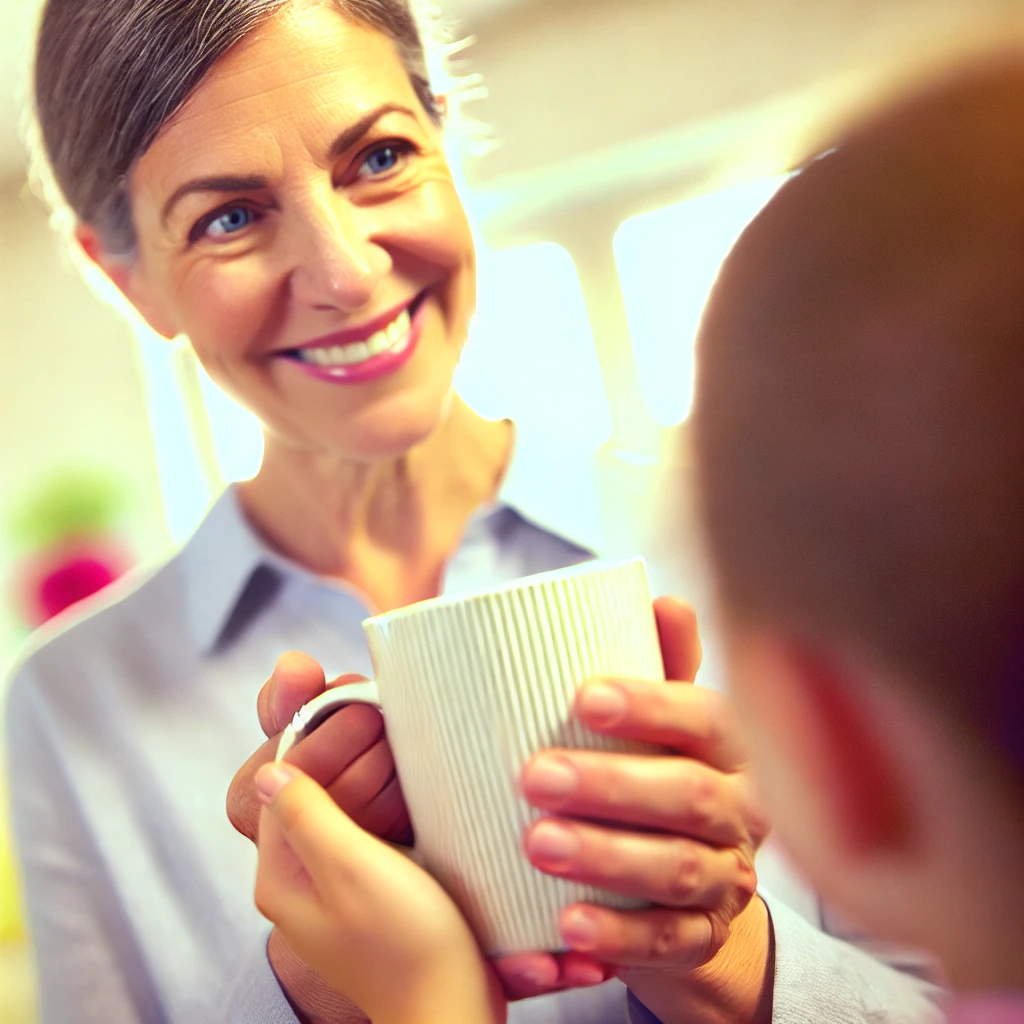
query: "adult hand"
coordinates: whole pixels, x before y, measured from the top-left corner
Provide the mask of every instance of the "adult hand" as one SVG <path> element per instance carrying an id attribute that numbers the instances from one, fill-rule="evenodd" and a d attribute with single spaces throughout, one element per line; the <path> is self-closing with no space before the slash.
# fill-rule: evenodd
<path id="1" fill-rule="evenodd" d="M 663 757 L 552 750 L 537 756 L 523 769 L 522 786 L 527 799 L 549 815 L 534 824 L 525 840 L 531 863 L 545 872 L 649 900 L 652 908 L 627 914 L 581 904 L 565 910 L 560 923 L 563 937 L 582 963 L 611 964 L 661 1020 L 708 1019 L 708 1000 L 719 1002 L 732 1020 L 754 1020 L 760 1009 L 769 966 L 770 922 L 756 893 L 755 853 L 767 834 L 769 826 L 755 795 L 743 744 L 727 700 L 709 689 L 672 683 L 612 679 L 589 682 L 579 693 L 575 713 L 594 732 L 664 745 L 675 753 Z M 667 676 L 684 683 L 694 680 L 701 653 L 692 611 L 680 602 L 662 598 L 655 605 Z"/>
<path id="2" fill-rule="evenodd" d="M 380 713 L 369 705 L 352 705 L 337 712 L 287 754 L 287 759 L 325 788 L 349 817 L 364 829 L 395 843 L 411 843 L 411 828 Z M 227 815 L 236 829 L 256 843 L 260 810 L 254 779 L 260 766 L 274 759 L 281 733 L 298 709 L 328 688 L 363 680 L 359 675 L 343 675 L 327 685 L 323 669 L 314 659 L 302 653 L 292 652 L 280 656 L 270 679 L 262 686 L 256 702 L 260 725 L 268 738 L 236 773 L 227 793 Z"/>

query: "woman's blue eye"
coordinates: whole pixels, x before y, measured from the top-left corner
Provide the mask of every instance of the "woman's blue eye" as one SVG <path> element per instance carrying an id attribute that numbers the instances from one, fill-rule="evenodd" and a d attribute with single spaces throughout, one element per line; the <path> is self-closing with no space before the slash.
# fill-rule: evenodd
<path id="1" fill-rule="evenodd" d="M 362 176 L 367 177 L 382 174 L 393 169 L 398 163 L 401 158 L 401 151 L 397 146 L 389 145 L 376 150 L 368 155 L 360 171 Z"/>
<path id="2" fill-rule="evenodd" d="M 207 229 L 206 234 L 211 237 L 221 237 L 235 233 L 250 225 L 256 219 L 253 211 L 245 206 L 234 207 L 211 221 Z"/>

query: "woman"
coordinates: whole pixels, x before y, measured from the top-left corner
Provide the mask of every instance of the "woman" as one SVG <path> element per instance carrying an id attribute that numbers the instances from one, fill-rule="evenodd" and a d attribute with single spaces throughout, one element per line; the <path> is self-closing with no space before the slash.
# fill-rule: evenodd
<path id="1" fill-rule="evenodd" d="M 324 682 L 318 664 L 359 671 L 369 667 L 358 622 L 366 615 L 436 594 L 578 562 L 595 553 L 570 520 L 558 529 L 522 495 L 522 480 L 547 472 L 565 489 L 573 473 L 545 438 L 540 452 L 506 423 L 483 421 L 450 392 L 475 300 L 473 243 L 441 149 L 438 102 L 430 91 L 415 21 L 403 0 L 51 0 L 44 13 L 37 50 L 36 95 L 43 145 L 60 192 L 75 218 L 77 241 L 154 330 L 168 338 L 185 334 L 210 376 L 262 419 L 266 436 L 265 462 L 255 480 L 227 492 L 178 556 L 111 605 L 37 646 L 17 672 L 8 705 L 13 812 L 48 1021 L 348 1020 L 355 1011 L 275 930 L 268 933 L 251 903 L 252 854 L 223 822 L 223 793 L 260 738 L 251 715 L 256 681 L 284 648 L 303 648 L 317 659 L 285 658 L 260 702 L 261 723 L 275 732 L 279 714 Z M 519 996 L 601 982 L 613 968 L 661 1019 L 755 1019 L 773 1011 L 779 1020 L 844 1013 L 848 1019 L 906 1016 L 922 1006 L 913 981 L 817 932 L 779 904 L 753 895 L 753 855 L 765 831 L 727 718 L 714 718 L 706 691 L 637 685 L 609 696 L 629 706 L 637 735 L 662 736 L 660 716 L 677 714 L 681 758 L 577 761 L 553 754 L 531 766 L 527 789 L 539 807 L 626 825 L 620 832 L 551 817 L 528 838 L 529 856 L 544 870 L 646 895 L 656 907 L 630 916 L 573 908 L 561 925 L 573 952 L 558 960 L 542 954 L 496 965 L 508 989 Z M 327 755 L 317 770 L 361 826 L 395 839 L 407 831 L 407 818 L 378 716 L 352 707 L 316 733 L 341 739 L 330 751 L 307 740 L 307 758 Z M 515 1007 L 518 1020 L 624 1021 L 625 990 L 618 982 Z M 688 650 L 679 678 L 692 679 L 693 639 L 684 623 L 665 641 Z M 265 747 L 243 765 L 235 789 L 256 806 L 251 774 Z M 707 722 L 715 744 L 692 727 Z M 606 726 L 616 721 L 605 692 Z"/>

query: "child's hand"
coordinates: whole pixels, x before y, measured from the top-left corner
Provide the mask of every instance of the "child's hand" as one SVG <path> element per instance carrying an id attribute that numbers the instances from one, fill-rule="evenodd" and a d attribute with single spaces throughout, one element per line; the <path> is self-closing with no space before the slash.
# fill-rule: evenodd
<path id="1" fill-rule="evenodd" d="M 491 1024 L 505 1020 L 506 1006 L 497 982 L 462 915 L 441 887 L 409 858 L 356 826 L 320 786 L 293 766 L 276 761 L 261 768 L 255 779 L 264 807 L 260 822 L 256 903 L 262 914 L 275 924 L 289 946 L 329 984 L 357 1004 L 375 1024 L 443 1022 Z"/>

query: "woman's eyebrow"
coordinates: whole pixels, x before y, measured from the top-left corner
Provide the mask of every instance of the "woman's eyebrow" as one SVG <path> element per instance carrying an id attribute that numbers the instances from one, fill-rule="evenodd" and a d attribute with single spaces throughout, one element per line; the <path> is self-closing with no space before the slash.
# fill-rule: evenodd
<path id="1" fill-rule="evenodd" d="M 395 112 L 405 114 L 415 119 L 415 112 L 406 106 L 395 103 L 385 103 L 371 110 L 365 114 L 349 127 L 342 131 L 330 147 L 329 155 L 332 159 L 338 157 L 356 145 L 375 123 L 386 115 Z"/>
<path id="2" fill-rule="evenodd" d="M 268 183 L 266 178 L 259 176 L 212 176 L 190 180 L 178 187 L 164 205 L 161 214 L 161 223 L 165 226 L 174 206 L 186 196 L 197 193 L 219 192 L 223 193 L 253 191 L 266 188 Z M 329 157 L 333 159 L 343 154 L 357 144 L 377 122 L 389 113 L 403 113 L 415 119 L 415 112 L 405 105 L 394 103 L 385 103 L 369 111 L 338 135 L 329 149 Z"/>
<path id="3" fill-rule="evenodd" d="M 164 205 L 161 215 L 161 224 L 165 226 L 173 208 L 180 200 L 191 194 L 197 193 L 220 192 L 224 193 L 254 191 L 267 188 L 267 179 L 261 176 L 212 176 L 192 180 L 185 183 L 176 190 Z"/>

